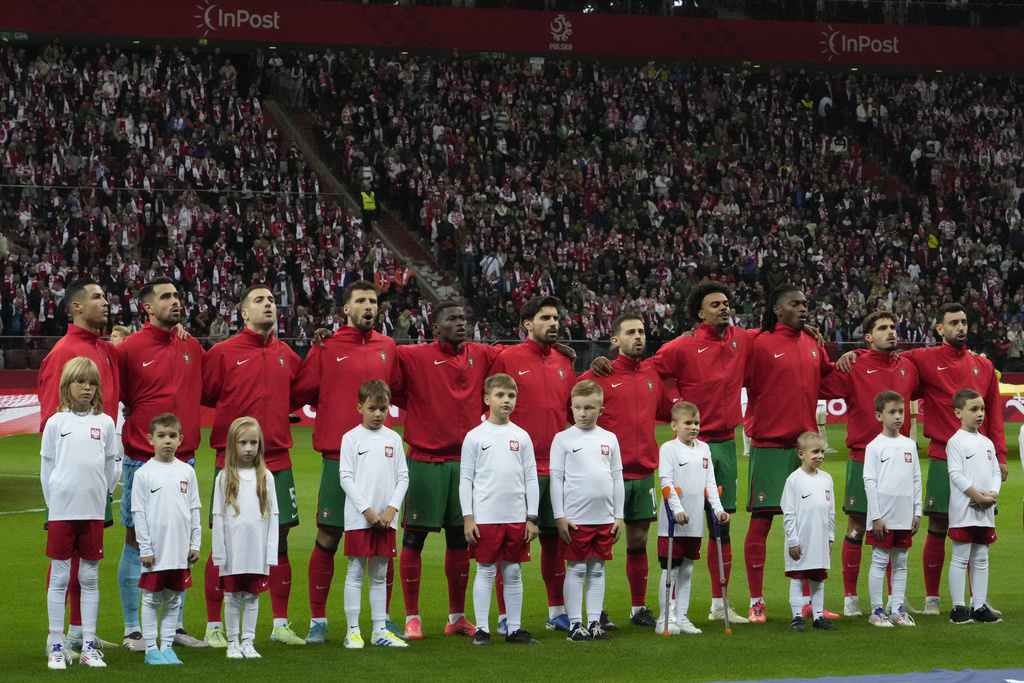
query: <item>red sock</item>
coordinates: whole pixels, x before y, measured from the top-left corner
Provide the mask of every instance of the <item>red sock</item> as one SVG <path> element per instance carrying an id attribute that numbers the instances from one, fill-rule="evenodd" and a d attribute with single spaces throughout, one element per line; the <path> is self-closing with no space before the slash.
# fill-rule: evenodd
<path id="1" fill-rule="evenodd" d="M 810 597 L 810 588 L 808 580 L 804 580 L 803 585 L 803 595 L 806 599 Z"/>
<path id="2" fill-rule="evenodd" d="M 395 572 L 395 565 L 394 558 L 389 558 L 386 573 L 386 610 L 388 614 L 390 614 L 392 594 L 393 592 L 393 587 Z"/>
<path id="3" fill-rule="evenodd" d="M 541 554 L 541 573 L 546 589 L 549 607 L 559 607 L 564 605 L 563 589 L 566 571 L 565 564 L 559 552 L 560 538 L 556 535 L 540 536 Z"/>
<path id="4" fill-rule="evenodd" d="M 945 541 L 945 534 L 940 534 L 929 531 L 926 537 L 922 557 L 926 596 L 940 596 L 941 576 L 946 554 Z"/>
<path id="5" fill-rule="evenodd" d="M 222 608 L 224 597 L 223 590 L 220 582 L 219 569 L 213 564 L 212 553 L 208 557 L 208 562 L 206 563 L 204 575 L 204 590 L 206 602 L 207 618 L 208 622 L 222 622 Z"/>
<path id="6" fill-rule="evenodd" d="M 499 568 L 496 574 L 495 589 L 499 615 L 507 615 L 504 597 L 503 586 L 503 575 Z"/>
<path id="7" fill-rule="evenodd" d="M 766 540 L 772 524 L 772 517 L 768 516 L 754 517 L 752 515 L 744 543 L 744 557 L 747 573 L 749 593 L 752 598 L 762 596 L 763 590 L 764 566 L 766 558 Z"/>
<path id="8" fill-rule="evenodd" d="M 712 597 L 718 599 L 722 599 L 722 587 L 718 564 L 718 544 L 713 540 L 709 539 L 707 554 L 707 559 L 709 574 L 711 578 L 711 583 Z M 732 556 L 731 543 L 723 543 L 722 548 L 723 565 L 725 582 L 728 584 L 731 572 Z"/>
<path id="9" fill-rule="evenodd" d="M 308 572 L 308 583 L 311 618 L 326 619 L 326 605 L 335 569 L 335 552 L 326 551 L 320 545 L 316 544 L 310 557 Z"/>
<path id="10" fill-rule="evenodd" d="M 863 547 L 862 542 L 854 541 L 848 537 L 843 540 L 841 555 L 843 583 L 845 596 L 854 596 L 858 595 L 857 589 L 862 558 Z"/>
<path id="11" fill-rule="evenodd" d="M 269 588 L 273 619 L 287 619 L 288 607 L 292 577 L 292 569 L 287 555 L 278 555 L 278 565 L 270 567 L 269 576 Z"/>
<path id="12" fill-rule="evenodd" d="M 888 594 L 891 598 L 892 592 L 892 576 L 891 578 L 892 570 L 892 565 L 890 560 L 886 567 L 886 578 L 888 589 Z"/>
<path id="13" fill-rule="evenodd" d="M 81 603 L 81 586 L 79 580 L 80 556 L 76 551 L 72 557 L 70 568 L 70 576 L 67 593 L 67 597 L 69 617 L 69 624 L 75 626 L 82 626 Z"/>
<path id="14" fill-rule="evenodd" d="M 647 552 L 645 548 L 636 550 L 627 549 L 626 562 L 626 572 L 631 598 L 631 606 L 636 607 L 643 607 L 646 603 L 645 599 L 648 585 L 648 575 L 649 569 Z"/>
<path id="15" fill-rule="evenodd" d="M 407 617 L 419 614 L 419 598 L 420 582 L 422 569 L 420 552 L 415 551 L 403 546 L 401 550 L 399 565 L 399 573 L 402 580 L 401 585 Z"/>
<path id="16" fill-rule="evenodd" d="M 469 552 L 468 548 L 459 550 L 446 547 L 444 567 L 448 586 L 449 614 L 455 614 L 464 613 L 470 566 Z"/>

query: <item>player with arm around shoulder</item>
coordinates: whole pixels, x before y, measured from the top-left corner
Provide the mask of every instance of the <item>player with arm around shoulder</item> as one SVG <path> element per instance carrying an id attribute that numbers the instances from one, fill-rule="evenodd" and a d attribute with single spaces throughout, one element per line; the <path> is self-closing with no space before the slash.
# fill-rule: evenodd
<path id="1" fill-rule="evenodd" d="M 919 529 L 922 510 L 922 479 L 915 442 L 900 431 L 904 424 L 906 404 L 905 397 L 894 391 L 888 390 L 879 393 L 875 398 L 876 418 L 882 425 L 882 432 L 866 447 L 863 469 L 863 478 L 867 507 L 866 521 L 870 529 L 866 537 L 867 544 L 873 547 L 871 567 L 869 575 L 869 592 L 871 603 L 870 624 L 881 627 L 915 626 L 913 618 L 904 608 L 907 580 L 907 558 L 912 539 Z M 883 606 L 883 582 L 887 566 L 892 562 L 892 583 L 891 616 L 887 616 Z"/>
<path id="2" fill-rule="evenodd" d="M 622 463 L 618 441 L 615 434 L 596 425 L 603 410 L 603 390 L 594 380 L 583 380 L 575 385 L 571 393 L 571 404 L 574 426 L 555 435 L 551 449 L 551 503 L 560 539 L 565 545 L 561 552 L 568 562 L 564 590 L 567 612 L 571 626 L 567 639 L 572 642 L 612 639 L 601 626 L 605 583 L 605 562 L 612 558 L 612 545 L 617 542 L 622 532 L 625 495 Z M 587 622 L 583 622 L 582 610 L 585 585 L 587 601 Z"/>

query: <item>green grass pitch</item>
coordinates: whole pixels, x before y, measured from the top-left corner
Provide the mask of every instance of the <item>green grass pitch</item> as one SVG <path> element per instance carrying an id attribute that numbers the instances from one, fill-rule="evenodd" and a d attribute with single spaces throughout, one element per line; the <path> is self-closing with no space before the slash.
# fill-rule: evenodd
<path id="1" fill-rule="evenodd" d="M 344 558 L 339 557 L 329 606 L 330 632 L 326 647 L 289 647 L 268 643 L 271 615 L 269 596 L 262 599 L 257 644 L 263 660 L 227 661 L 222 650 L 178 650 L 185 667 L 159 670 L 143 668 L 142 657 L 117 649 L 106 654 L 107 669 L 100 671 L 73 669 L 62 676 L 106 681 L 171 680 L 224 680 L 242 675 L 249 682 L 330 679 L 356 672 L 382 680 L 580 680 L 711 681 L 976 668 L 1006 668 L 1020 665 L 1019 647 L 1024 638 L 1024 606 L 1020 597 L 1017 570 L 1024 545 L 1021 526 L 1024 487 L 1016 443 L 1020 425 L 1007 424 L 1011 477 L 1003 489 L 997 525 L 999 539 L 992 551 L 990 601 L 1004 612 L 1005 624 L 952 626 L 945 617 L 920 617 L 916 629 L 875 629 L 865 619 L 840 619 L 838 632 L 789 633 L 788 581 L 783 575 L 781 519 L 771 532 L 765 586 L 769 623 L 759 626 L 736 626 L 730 636 L 705 619 L 710 602 L 710 579 L 703 559 L 695 566 L 690 615 L 704 634 L 666 638 L 628 625 L 629 600 L 621 540 L 609 565 L 605 606 L 620 628 L 610 643 L 566 643 L 563 634 L 545 631 L 546 599 L 539 573 L 539 557 L 525 567 L 524 624 L 543 644 L 532 648 L 513 648 L 497 640 L 489 649 L 471 647 L 469 638 L 442 635 L 448 602 L 443 569 L 443 538 L 432 535 L 424 552 L 421 604 L 426 638 L 403 650 L 368 648 L 360 652 L 342 648 L 345 625 L 343 608 Z M 57 678 L 45 669 L 44 651 L 46 632 L 44 532 L 41 493 L 38 481 L 38 436 L 19 436 L 0 440 L 0 536 L 4 543 L 2 612 L 8 629 L 3 639 L 4 681 Z M 306 568 L 315 533 L 314 520 L 320 458 L 312 449 L 310 428 L 295 429 L 295 477 L 302 523 L 288 538 L 294 573 L 290 615 L 295 632 L 305 635 L 309 615 Z M 100 637 L 119 641 L 123 629 L 115 573 L 123 541 L 120 526 L 107 530 L 105 559 L 101 564 Z M 741 550 L 749 516 L 742 511 L 735 517 L 732 534 L 737 558 L 732 575 L 732 603 L 742 615 L 749 604 Z M 188 595 L 185 622 L 190 632 L 201 637 L 205 629 L 201 568 Z M 831 444 L 841 452 L 827 457 L 826 466 L 841 492 L 845 477 L 845 427 L 836 424 L 829 429 Z M 908 598 L 919 608 L 924 604 L 921 565 L 922 531 L 911 550 Z M 830 578 L 826 583 L 826 606 L 841 613 L 843 598 L 838 542 Z M 205 505 L 213 471 L 213 454 L 207 447 L 199 455 L 198 475 Z M 654 565 L 655 536 L 652 532 L 648 604 L 654 611 L 659 572 Z M 862 604 L 867 602 L 867 573 L 871 552 L 864 552 L 860 584 Z M 396 584 L 393 602 L 394 620 L 404 622 L 403 600 Z M 740 495 L 745 494 L 746 461 L 739 457 Z M 846 521 L 840 509 L 837 515 L 837 540 L 841 540 Z M 369 631 L 369 612 L 364 589 L 363 631 Z M 658 427 L 659 442 L 672 437 L 667 427 Z M 943 574 L 943 610 L 951 604 Z M 204 531 L 203 563 L 209 551 L 210 534 Z M 473 620 L 471 593 L 466 610 Z M 496 609 L 492 609 L 492 630 L 496 624 Z"/>

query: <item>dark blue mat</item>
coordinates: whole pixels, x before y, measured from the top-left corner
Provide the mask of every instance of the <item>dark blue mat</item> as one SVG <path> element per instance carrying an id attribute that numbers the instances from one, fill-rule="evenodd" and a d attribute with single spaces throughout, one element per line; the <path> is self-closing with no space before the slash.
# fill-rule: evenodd
<path id="1" fill-rule="evenodd" d="M 1024 669 L 978 670 L 969 669 L 956 671 L 938 669 L 927 673 L 917 672 L 902 674 L 880 674 L 856 676 L 828 676 L 819 678 L 783 679 L 762 679 L 758 681 L 749 681 L 744 683 L 885 683 L 1024 683 Z"/>

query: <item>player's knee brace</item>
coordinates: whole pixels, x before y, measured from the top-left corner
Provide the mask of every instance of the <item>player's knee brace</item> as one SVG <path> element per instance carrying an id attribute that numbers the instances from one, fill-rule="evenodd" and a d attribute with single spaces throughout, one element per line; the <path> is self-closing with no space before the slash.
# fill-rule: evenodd
<path id="1" fill-rule="evenodd" d="M 469 546 L 462 528 L 445 528 L 445 537 L 446 547 L 453 550 L 466 550 Z"/>
<path id="2" fill-rule="evenodd" d="M 403 547 L 417 553 L 421 553 L 423 549 L 427 535 L 426 532 L 410 529 L 406 529 L 403 535 Z"/>

